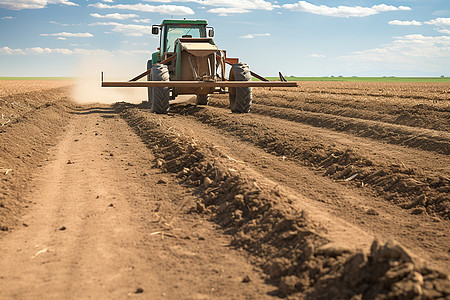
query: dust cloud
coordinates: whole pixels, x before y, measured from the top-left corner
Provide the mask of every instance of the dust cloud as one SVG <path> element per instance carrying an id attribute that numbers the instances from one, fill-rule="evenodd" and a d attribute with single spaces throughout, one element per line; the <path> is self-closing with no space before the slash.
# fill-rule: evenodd
<path id="1" fill-rule="evenodd" d="M 76 81 L 72 93 L 74 100 L 80 103 L 113 103 L 122 101 L 132 103 L 140 103 L 147 100 L 147 89 L 142 87 L 140 88 L 101 88 L 101 72 L 104 71 L 104 81 L 127 81 L 146 70 L 146 61 L 141 57 L 138 59 L 128 55 L 119 59 L 116 57 L 97 57 L 86 58 L 80 61 L 78 69 L 76 71 Z"/>

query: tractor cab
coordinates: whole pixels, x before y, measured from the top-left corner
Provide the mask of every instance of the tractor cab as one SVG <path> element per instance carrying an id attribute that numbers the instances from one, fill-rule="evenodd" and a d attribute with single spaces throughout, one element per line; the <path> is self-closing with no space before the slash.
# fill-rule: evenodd
<path id="1" fill-rule="evenodd" d="M 207 27 L 207 21 L 203 20 L 164 20 L 161 25 L 152 25 L 152 34 L 156 35 L 160 34 L 160 44 L 159 51 L 154 52 L 152 56 L 153 64 L 157 63 L 166 57 L 170 54 L 176 51 L 175 47 L 176 41 L 180 38 L 205 38 L 214 36 L 214 29 L 211 27 Z"/>

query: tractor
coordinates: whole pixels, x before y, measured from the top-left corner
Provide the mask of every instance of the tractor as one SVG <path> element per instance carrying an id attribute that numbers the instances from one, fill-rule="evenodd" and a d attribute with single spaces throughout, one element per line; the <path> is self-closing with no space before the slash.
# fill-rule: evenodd
<path id="1" fill-rule="evenodd" d="M 250 111 L 252 100 L 252 87 L 294 87 L 298 85 L 294 82 L 287 82 L 279 72 L 280 81 L 271 81 L 251 71 L 247 64 L 239 62 L 239 58 L 228 58 L 225 50 L 220 50 L 214 42 L 214 28 L 209 27 L 206 20 L 164 20 L 161 25 L 152 25 L 152 34 L 159 35 L 160 45 L 156 52 L 152 53 L 152 59 L 147 61 L 146 71 L 127 82 L 104 82 L 102 72 L 102 87 L 148 87 L 148 100 L 147 105 L 154 113 L 165 114 L 169 112 L 170 102 L 179 95 L 196 95 L 196 105 L 207 105 L 209 101 L 209 95 L 215 93 L 229 93 L 230 108 L 233 113 L 246 113 Z M 228 79 L 225 75 L 227 65 L 231 66 Z M 146 77 L 148 81 L 137 81 Z M 252 81 L 253 76 L 260 81 Z"/>

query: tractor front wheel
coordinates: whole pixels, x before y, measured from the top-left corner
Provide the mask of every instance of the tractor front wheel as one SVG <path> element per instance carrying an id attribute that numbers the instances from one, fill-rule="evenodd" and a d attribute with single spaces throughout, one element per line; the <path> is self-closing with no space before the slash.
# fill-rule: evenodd
<path id="1" fill-rule="evenodd" d="M 151 104 L 150 102 L 151 107 L 151 111 L 160 114 L 167 114 L 169 110 L 170 88 L 168 87 L 154 87 L 152 89 Z M 151 73 L 151 81 L 169 81 L 169 73 L 167 65 L 155 64 L 157 65 L 152 66 Z"/>
<path id="2" fill-rule="evenodd" d="M 233 113 L 249 113 L 252 102 L 252 87 L 241 87 L 231 88 L 230 86 L 229 90 L 230 108 Z M 231 69 L 230 74 L 229 81 L 251 81 L 252 77 L 248 65 L 242 63 L 238 63 L 233 65 Z"/>
<path id="3" fill-rule="evenodd" d="M 196 104 L 199 105 L 208 105 L 209 99 L 210 98 L 209 95 L 197 95 Z"/>

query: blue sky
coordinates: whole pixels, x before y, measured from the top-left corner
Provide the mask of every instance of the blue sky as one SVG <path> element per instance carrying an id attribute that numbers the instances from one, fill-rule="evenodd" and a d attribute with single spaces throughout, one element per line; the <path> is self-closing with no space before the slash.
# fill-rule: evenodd
<path id="1" fill-rule="evenodd" d="M 119 69 L 125 77 L 131 77 L 145 69 L 146 61 L 157 47 L 158 39 L 150 33 L 152 24 L 160 24 L 162 20 L 171 18 L 206 19 L 215 29 L 215 41 L 219 48 L 227 50 L 228 56 L 237 57 L 249 64 L 252 70 L 265 76 L 276 75 L 279 70 L 286 76 L 431 76 L 450 75 L 450 0 L 310 0 L 306 1 L 290 0 L 281 1 L 261 0 L 159 0 L 0 0 L 0 76 L 78 76 L 81 67 L 93 71 Z"/>

